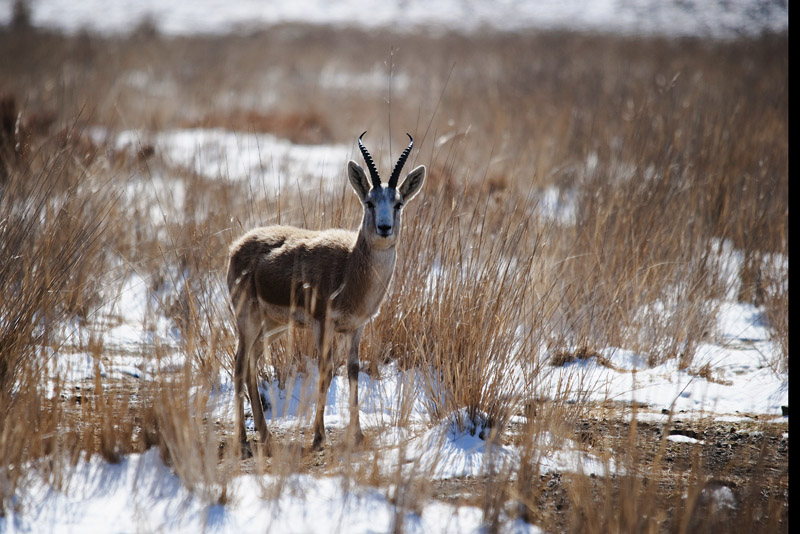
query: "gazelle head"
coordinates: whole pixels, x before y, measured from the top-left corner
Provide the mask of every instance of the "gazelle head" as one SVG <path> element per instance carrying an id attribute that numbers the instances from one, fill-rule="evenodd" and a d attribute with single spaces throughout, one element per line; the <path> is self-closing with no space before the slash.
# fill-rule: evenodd
<path id="1" fill-rule="evenodd" d="M 349 161 L 348 168 L 349 179 L 364 208 L 361 231 L 371 244 L 379 248 L 387 248 L 394 245 L 400 231 L 402 207 L 418 193 L 425 179 L 426 169 L 421 165 L 412 170 L 398 188 L 397 183 L 404 164 L 413 146 L 413 138 L 408 134 L 410 142 L 398 160 L 386 185 L 382 184 L 374 161 L 362 142 L 363 132 L 357 141 L 369 171 L 371 179 L 369 181 L 363 168 L 353 160 Z"/>

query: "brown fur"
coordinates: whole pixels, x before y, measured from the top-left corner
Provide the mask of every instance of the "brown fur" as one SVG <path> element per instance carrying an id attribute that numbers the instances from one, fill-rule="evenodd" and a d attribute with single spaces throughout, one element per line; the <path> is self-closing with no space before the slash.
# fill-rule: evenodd
<path id="1" fill-rule="evenodd" d="M 348 165 L 348 178 L 364 209 L 360 230 L 356 232 L 341 230 L 314 231 L 285 226 L 269 226 L 251 230 L 232 244 L 229 259 L 227 282 L 235 312 L 239 339 L 235 358 L 234 379 L 236 394 L 237 432 L 245 453 L 249 451 L 244 428 L 243 397 L 247 388 L 260 441 L 269 454 L 269 434 L 259 393 L 257 364 L 265 345 L 278 337 L 292 325 L 314 328 L 319 356 L 319 386 L 314 428 L 313 448 L 320 448 L 324 440 L 324 406 L 333 373 L 331 346 L 334 333 L 348 334 L 350 343 L 347 366 L 350 388 L 350 417 L 349 436 L 356 443 L 361 441 L 358 400 L 359 346 L 365 323 L 377 313 L 391 283 L 396 257 L 395 247 L 400 231 L 400 218 L 404 201 L 409 201 L 418 193 L 424 181 L 425 169 L 422 165 L 409 173 L 400 188 L 395 188 L 395 172 L 390 187 L 383 187 L 377 177 L 370 183 L 363 168 L 351 160 Z M 413 143 L 413 139 L 397 166 L 401 167 Z M 368 162 L 372 161 L 362 144 Z"/>
<path id="2" fill-rule="evenodd" d="M 319 397 L 315 422 L 314 448 L 319 448 L 324 440 L 324 402 L 333 372 L 330 350 L 332 331 L 352 334 L 348 366 L 351 389 L 351 428 L 354 441 L 361 441 L 362 435 L 358 422 L 357 389 L 358 367 L 358 346 L 365 322 L 377 312 L 387 291 L 394 267 L 395 253 L 394 245 L 374 251 L 362 233 L 341 230 L 313 231 L 283 226 L 271 226 L 255 229 L 245 234 L 231 246 L 227 281 L 236 313 L 239 338 L 235 366 L 235 385 L 237 393 L 237 428 L 245 451 L 249 450 L 244 431 L 242 396 L 247 387 L 261 443 L 269 450 L 269 436 L 258 392 L 256 363 L 263 349 L 258 340 L 265 337 L 265 344 L 278 337 L 290 323 L 300 326 L 313 326 L 317 336 L 320 372 Z"/>
<path id="3" fill-rule="evenodd" d="M 272 226 L 253 229 L 231 245 L 227 283 L 235 301 L 240 298 L 255 299 L 264 304 L 296 309 L 319 321 L 329 312 L 334 316 L 356 316 L 367 319 L 377 312 L 382 298 L 366 298 L 371 291 L 385 294 L 387 288 L 382 286 L 373 288 L 371 281 L 380 267 L 371 263 L 373 255 L 365 241 L 358 242 L 359 233 L 342 230 L 314 231 L 284 226 Z M 387 284 L 392 274 L 388 273 Z"/>

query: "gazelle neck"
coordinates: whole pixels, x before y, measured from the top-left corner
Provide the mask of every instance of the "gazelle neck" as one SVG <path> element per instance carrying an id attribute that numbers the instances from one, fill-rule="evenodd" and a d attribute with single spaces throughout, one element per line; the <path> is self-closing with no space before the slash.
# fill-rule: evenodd
<path id="1" fill-rule="evenodd" d="M 342 302 L 345 306 L 351 308 L 352 313 L 366 320 L 377 312 L 383 299 L 388 291 L 392 279 L 396 257 L 396 249 L 393 241 L 391 245 L 385 248 L 375 247 L 365 235 L 363 229 L 358 233 L 352 254 L 351 263 L 343 285 Z M 349 307 L 345 302 L 351 303 Z"/>
<path id="2" fill-rule="evenodd" d="M 369 238 L 365 235 L 365 231 L 362 227 L 358 234 L 355 245 L 354 250 L 356 261 L 363 262 L 359 267 L 364 270 L 364 274 L 367 282 L 370 278 L 377 277 L 388 285 L 393 273 L 396 257 L 396 239 Z"/>

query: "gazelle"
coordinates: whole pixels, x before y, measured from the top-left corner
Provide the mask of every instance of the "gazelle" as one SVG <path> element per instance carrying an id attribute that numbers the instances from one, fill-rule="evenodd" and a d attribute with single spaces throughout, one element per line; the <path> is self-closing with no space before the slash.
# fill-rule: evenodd
<path id="1" fill-rule="evenodd" d="M 260 442 L 270 454 L 270 436 L 263 411 L 257 384 L 257 363 L 265 346 L 282 335 L 292 325 L 314 328 L 319 362 L 318 396 L 314 424 L 313 450 L 321 449 L 325 439 L 324 408 L 333 373 L 331 349 L 334 332 L 344 334 L 350 338 L 347 366 L 350 416 L 349 437 L 357 443 L 363 439 L 359 421 L 358 388 L 359 360 L 359 344 L 366 322 L 377 313 L 392 279 L 396 258 L 396 245 L 400 234 L 402 207 L 421 190 L 427 171 L 423 165 L 411 170 L 398 188 L 397 183 L 413 145 L 413 138 L 398 160 L 386 185 L 382 184 L 374 161 L 362 142 L 365 131 L 357 140 L 370 174 L 369 181 L 362 166 L 351 160 L 347 166 L 349 180 L 363 207 L 361 226 L 357 232 L 338 229 L 315 231 L 286 226 L 268 226 L 251 230 L 233 243 L 230 249 L 227 282 L 235 312 L 238 337 L 234 374 L 236 405 L 236 429 L 245 454 L 249 451 L 244 424 L 243 398 L 246 384 Z"/>

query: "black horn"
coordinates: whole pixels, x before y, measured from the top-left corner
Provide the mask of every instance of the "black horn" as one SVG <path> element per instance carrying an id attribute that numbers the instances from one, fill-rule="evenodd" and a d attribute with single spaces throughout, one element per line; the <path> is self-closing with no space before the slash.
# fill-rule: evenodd
<path id="1" fill-rule="evenodd" d="M 361 152 L 368 167 L 368 168 L 374 188 L 380 188 L 381 183 L 377 168 L 370 154 L 362 142 L 362 137 L 366 134 L 365 130 L 358 139 L 358 144 Z"/>
<path id="2" fill-rule="evenodd" d="M 396 164 L 394 168 L 388 183 L 388 188 L 396 188 L 396 187 L 400 174 L 413 146 L 413 139 L 410 134 L 406 134 L 409 138 L 410 142 L 408 146 L 401 155 Z"/>

